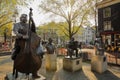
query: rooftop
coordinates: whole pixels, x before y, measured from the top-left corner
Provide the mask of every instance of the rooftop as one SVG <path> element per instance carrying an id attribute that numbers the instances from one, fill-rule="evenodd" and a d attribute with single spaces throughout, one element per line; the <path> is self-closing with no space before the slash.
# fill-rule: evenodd
<path id="1" fill-rule="evenodd" d="M 113 4 L 120 3 L 120 0 L 104 0 L 102 1 L 98 3 L 97 4 L 97 8 L 99 8 L 97 9 L 102 8 L 113 5 Z"/>

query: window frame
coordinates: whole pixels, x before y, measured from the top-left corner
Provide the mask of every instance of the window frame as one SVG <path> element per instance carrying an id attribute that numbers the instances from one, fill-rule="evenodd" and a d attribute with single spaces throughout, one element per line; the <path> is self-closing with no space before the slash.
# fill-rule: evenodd
<path id="1" fill-rule="evenodd" d="M 105 21 L 103 22 L 104 30 L 104 31 L 108 30 L 112 30 L 111 21 Z"/>
<path id="2" fill-rule="evenodd" d="M 105 8 L 103 10 L 103 18 L 106 18 L 111 17 L 111 8 L 109 7 Z"/>

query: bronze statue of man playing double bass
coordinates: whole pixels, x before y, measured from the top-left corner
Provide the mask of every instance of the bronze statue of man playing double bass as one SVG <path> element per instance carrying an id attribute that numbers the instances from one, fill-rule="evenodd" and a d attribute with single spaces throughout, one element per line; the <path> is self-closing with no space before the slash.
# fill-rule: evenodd
<path id="1" fill-rule="evenodd" d="M 17 57 L 16 56 L 18 52 L 19 54 L 20 48 L 19 44 L 18 46 L 19 40 L 24 39 L 28 39 L 28 35 L 27 35 L 29 27 L 29 24 L 27 22 L 27 14 L 21 14 L 20 21 L 20 22 L 14 24 L 13 29 L 13 33 L 14 33 L 16 37 L 15 41 L 14 50 L 12 58 L 13 60 Z M 31 30 L 32 32 L 36 33 L 36 30 L 34 22 L 32 23 Z M 33 21 L 33 18 L 32 20 Z"/>
<path id="2" fill-rule="evenodd" d="M 32 75 L 34 78 L 38 78 L 39 76 L 37 75 L 37 71 L 41 66 L 42 61 L 41 60 L 39 57 L 40 56 L 34 55 L 32 54 L 37 52 L 34 52 L 37 47 L 38 47 L 39 43 L 40 42 L 37 42 L 39 38 L 36 34 L 36 30 L 34 22 L 31 16 L 30 16 L 29 25 L 27 22 L 27 16 L 26 14 L 22 14 L 20 18 L 20 22 L 14 24 L 13 28 L 13 32 L 15 35 L 16 36 L 14 48 L 12 52 L 12 58 L 14 61 L 15 68 L 19 71 L 27 74 L 32 73 Z M 31 41 L 34 41 L 35 38 L 36 42 L 35 43 Z M 31 11 L 32 11 L 30 8 L 30 15 L 31 15 Z M 28 47 L 26 46 L 27 44 L 28 46 Z M 25 48 L 30 48 L 28 49 Z"/>

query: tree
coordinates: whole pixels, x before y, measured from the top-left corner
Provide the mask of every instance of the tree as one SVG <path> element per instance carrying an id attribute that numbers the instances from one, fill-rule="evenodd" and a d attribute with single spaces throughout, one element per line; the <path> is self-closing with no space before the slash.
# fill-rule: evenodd
<path id="1" fill-rule="evenodd" d="M 12 18 L 17 16 L 15 15 L 19 15 L 18 14 L 17 6 L 22 5 L 22 6 L 27 5 L 28 0 L 27 1 L 23 0 L 0 0 L 0 28 L 4 26 L 5 25 L 10 24 L 8 23 L 12 23 L 13 19 Z"/>
<path id="2" fill-rule="evenodd" d="M 40 5 L 40 9 L 41 8 L 47 12 L 49 12 L 55 15 L 59 16 L 64 19 L 67 23 L 67 26 L 64 27 L 66 31 L 63 31 L 65 35 L 69 37 L 70 40 L 72 36 L 73 38 L 73 34 L 74 35 L 79 31 L 80 27 L 87 23 L 88 23 L 88 22 L 87 18 L 90 11 L 91 7 L 93 7 L 92 2 L 92 0 L 44 0 L 46 1 L 42 1 Z M 75 26 L 78 26 L 76 30 L 75 27 Z"/>
<path id="3" fill-rule="evenodd" d="M 98 30 L 97 30 L 97 26 L 98 24 L 97 19 L 98 16 L 97 11 L 97 4 L 103 0 L 93 0 L 92 3 L 93 7 L 91 7 L 90 14 L 90 21 L 92 19 L 94 21 L 94 25 L 91 26 L 94 26 L 96 29 L 95 28 L 96 31 L 96 35 Z"/>
<path id="4" fill-rule="evenodd" d="M 42 24 L 44 25 L 38 27 L 37 30 L 37 34 L 41 35 L 41 36 L 44 40 L 50 38 L 48 37 L 53 37 L 57 39 L 58 37 L 58 36 L 62 35 L 60 36 L 64 35 L 60 33 L 62 33 L 61 30 L 59 30 L 58 26 L 59 28 L 59 23 L 54 22 L 50 22 L 46 24 Z"/>
<path id="5" fill-rule="evenodd" d="M 17 6 L 27 6 L 30 1 L 34 1 L 32 0 L 28 1 L 30 0 L 0 0 L 0 35 L 4 35 L 6 28 L 7 30 L 7 36 L 10 36 L 11 35 L 11 31 L 13 23 L 13 18 L 16 18 L 19 14 L 19 12 Z"/>
<path id="6" fill-rule="evenodd" d="M 12 22 L 10 16 L 13 14 L 11 13 L 12 11 L 10 8 L 11 5 L 13 5 L 9 3 L 8 6 L 6 2 L 2 0 L 0 3 L 1 7 L 0 8 L 0 27 L 1 27 L 11 22 Z M 11 6 L 11 8 L 12 8 L 12 7 Z"/>
<path id="7" fill-rule="evenodd" d="M 43 24 L 43 25 L 38 27 L 37 31 L 38 29 L 37 33 L 38 31 L 38 34 L 43 34 L 41 33 L 48 31 L 46 30 L 50 30 L 53 29 L 58 31 L 56 31 L 58 35 L 59 37 L 59 35 L 64 36 L 63 31 L 64 31 L 66 30 L 62 27 L 67 25 L 67 23 L 63 22 L 59 22 L 57 23 L 53 21 L 45 24 Z"/>
<path id="8" fill-rule="evenodd" d="M 65 41 L 68 41 L 69 40 L 67 36 L 65 36 L 65 34 L 63 33 L 63 31 L 65 32 L 65 28 L 64 27 L 67 26 L 67 23 L 66 22 L 51 22 L 41 25 L 41 26 L 37 27 L 37 34 L 40 35 L 44 39 L 45 38 L 45 39 L 51 37 L 51 34 L 47 32 L 52 32 L 53 29 L 53 32 L 55 32 L 56 34 L 53 34 L 52 37 L 54 37 L 57 34 L 57 37 L 55 37 Z M 76 34 L 81 35 L 83 33 L 83 27 L 80 27 L 79 31 Z M 74 27 L 75 30 L 77 30 L 77 26 Z M 45 37 L 47 37 L 45 38 Z M 46 34 L 45 33 L 46 33 Z"/>

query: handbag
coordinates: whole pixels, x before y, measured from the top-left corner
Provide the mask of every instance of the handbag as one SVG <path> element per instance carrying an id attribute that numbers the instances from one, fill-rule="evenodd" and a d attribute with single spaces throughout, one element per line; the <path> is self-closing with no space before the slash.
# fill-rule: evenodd
<path id="1" fill-rule="evenodd" d="M 43 55 L 45 52 L 45 51 L 41 43 L 40 43 L 37 49 L 36 53 L 39 55 Z"/>

